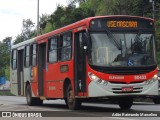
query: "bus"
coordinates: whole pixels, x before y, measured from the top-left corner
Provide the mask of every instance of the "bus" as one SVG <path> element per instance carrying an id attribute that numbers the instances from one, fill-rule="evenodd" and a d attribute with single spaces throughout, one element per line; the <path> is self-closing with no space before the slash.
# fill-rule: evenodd
<path id="1" fill-rule="evenodd" d="M 39 36 L 12 46 L 11 65 L 11 92 L 18 96 L 26 96 L 27 105 L 42 105 L 44 100 L 64 99 L 69 109 L 73 110 L 81 107 L 82 102 L 92 99 L 97 100 L 104 99 L 108 99 L 110 100 L 115 99 L 121 109 L 130 109 L 133 103 L 133 98 L 137 97 L 158 96 L 158 75 L 157 77 L 158 70 L 156 58 L 156 42 L 154 26 L 154 20 L 149 18 L 135 16 L 119 15 L 121 16 L 114 15 L 112 16 L 102 16 L 90 17 Z"/>

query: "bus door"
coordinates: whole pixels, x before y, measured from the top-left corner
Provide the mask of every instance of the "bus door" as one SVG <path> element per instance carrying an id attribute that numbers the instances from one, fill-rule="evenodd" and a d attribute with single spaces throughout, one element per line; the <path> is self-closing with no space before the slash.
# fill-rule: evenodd
<path id="1" fill-rule="evenodd" d="M 25 50 L 21 49 L 23 50 L 18 50 L 18 59 L 17 63 L 18 61 L 17 68 L 17 73 L 18 87 L 18 95 L 23 95 L 24 93 L 23 89 L 24 79 L 23 66 L 23 51 Z"/>
<path id="2" fill-rule="evenodd" d="M 83 37 L 82 39 L 84 33 L 86 32 L 84 31 L 80 32 L 75 33 L 74 38 L 75 38 L 74 41 L 74 77 L 75 83 L 74 81 L 75 87 L 75 96 L 78 96 L 80 93 L 83 97 L 84 95 L 84 94 L 86 91 L 86 56 L 85 51 L 83 47 L 84 39 L 83 41 Z"/>
<path id="3" fill-rule="evenodd" d="M 45 75 L 46 69 L 45 71 L 46 65 L 46 43 L 41 43 L 43 44 L 39 44 L 38 49 L 38 90 L 39 96 L 44 96 L 44 85 Z"/>

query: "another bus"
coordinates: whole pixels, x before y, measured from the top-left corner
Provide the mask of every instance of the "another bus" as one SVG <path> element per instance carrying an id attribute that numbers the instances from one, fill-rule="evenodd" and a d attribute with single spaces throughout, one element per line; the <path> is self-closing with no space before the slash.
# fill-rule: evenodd
<path id="1" fill-rule="evenodd" d="M 137 97 L 154 96 L 158 95 L 158 83 L 156 55 L 156 43 L 154 25 L 154 21 L 149 18 L 133 16 L 98 16 L 96 17 L 90 17 L 48 33 L 12 46 L 11 65 L 11 92 L 16 95 L 26 96 L 28 106 L 29 105 L 41 105 L 44 99 L 45 100 L 64 99 L 69 109 L 79 109 L 82 102 L 88 99 L 96 99 L 105 98 L 116 99 L 121 109 L 130 109 L 133 103 L 133 98 Z"/>

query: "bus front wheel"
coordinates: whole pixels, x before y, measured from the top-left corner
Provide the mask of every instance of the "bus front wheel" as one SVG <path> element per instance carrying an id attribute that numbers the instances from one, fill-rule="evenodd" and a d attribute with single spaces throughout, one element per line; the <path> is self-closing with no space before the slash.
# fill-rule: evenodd
<path id="1" fill-rule="evenodd" d="M 29 85 L 27 85 L 26 90 L 26 99 L 27 103 L 29 106 L 42 105 L 43 104 L 43 100 L 40 100 L 40 98 L 36 98 L 32 97 L 31 88 L 31 86 Z"/>
<path id="2" fill-rule="evenodd" d="M 127 97 L 123 97 L 118 99 L 118 103 L 119 105 L 122 110 L 126 110 L 130 109 L 133 103 L 133 98 Z"/>
<path id="3" fill-rule="evenodd" d="M 73 92 L 71 85 L 72 84 L 69 84 L 66 91 L 66 102 L 69 109 L 72 110 L 80 109 L 81 105 L 81 103 L 82 103 L 80 99 L 74 97 Z"/>

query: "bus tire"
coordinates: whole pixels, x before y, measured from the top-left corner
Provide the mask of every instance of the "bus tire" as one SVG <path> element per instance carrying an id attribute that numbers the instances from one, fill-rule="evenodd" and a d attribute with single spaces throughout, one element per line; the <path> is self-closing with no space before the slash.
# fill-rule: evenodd
<path id="1" fill-rule="evenodd" d="M 71 84 L 69 84 L 66 91 L 66 96 L 67 100 L 66 98 L 67 105 L 70 110 L 75 110 L 80 109 L 82 101 L 81 103 L 81 100 L 74 97 L 72 89 Z"/>
<path id="2" fill-rule="evenodd" d="M 130 109 L 133 104 L 133 98 L 127 97 L 123 97 L 118 99 L 118 103 L 120 107 L 122 110 L 126 110 Z"/>
<path id="3" fill-rule="evenodd" d="M 26 90 L 26 100 L 28 105 L 31 106 L 35 105 L 36 104 L 35 100 L 32 96 L 31 90 L 31 86 L 29 85 L 27 85 Z"/>
<path id="4" fill-rule="evenodd" d="M 153 98 L 153 102 L 156 104 L 160 104 L 160 96 L 157 96 Z"/>
<path id="5" fill-rule="evenodd" d="M 43 104 L 43 100 L 40 100 L 40 98 L 36 98 L 32 97 L 31 88 L 31 86 L 29 85 L 27 85 L 26 90 L 26 100 L 28 105 L 31 106 L 37 106 L 35 105 L 39 106 Z"/>
<path id="6" fill-rule="evenodd" d="M 67 108 L 68 107 L 67 98 L 64 98 L 64 100 L 66 104 Z"/>

